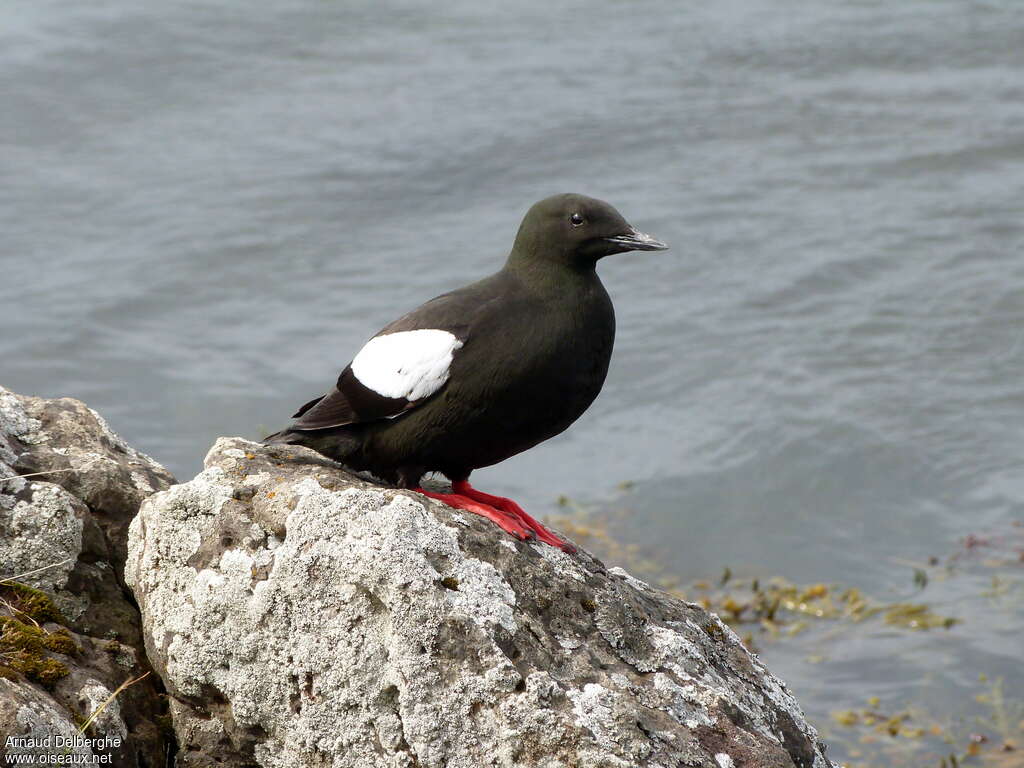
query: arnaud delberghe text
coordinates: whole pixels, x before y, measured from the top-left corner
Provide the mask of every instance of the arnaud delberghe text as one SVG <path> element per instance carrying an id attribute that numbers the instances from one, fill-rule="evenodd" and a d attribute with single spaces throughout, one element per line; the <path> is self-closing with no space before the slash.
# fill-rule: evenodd
<path id="1" fill-rule="evenodd" d="M 78 734 L 67 736 L 53 734 L 42 737 L 24 736 L 8 736 L 5 741 L 5 746 L 8 753 L 3 761 L 5 765 L 111 765 L 113 755 L 99 753 L 114 748 L 120 747 L 123 741 L 121 737 L 104 736 L 91 738 Z M 69 750 L 89 749 L 94 754 L 73 753 Z"/>

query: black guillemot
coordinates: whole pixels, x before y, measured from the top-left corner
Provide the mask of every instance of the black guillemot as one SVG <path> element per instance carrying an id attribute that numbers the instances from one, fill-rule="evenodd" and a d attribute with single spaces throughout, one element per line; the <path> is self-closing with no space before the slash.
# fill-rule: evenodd
<path id="1" fill-rule="evenodd" d="M 578 194 L 561 194 L 539 201 L 526 213 L 505 266 L 493 275 L 433 299 L 382 329 L 363 346 L 329 392 L 301 406 L 288 428 L 266 438 L 265 442 L 305 445 L 356 470 L 366 470 L 385 480 L 485 517 L 519 539 L 535 538 L 569 552 L 575 549 L 531 517 L 512 500 L 480 492 L 467 482 L 472 470 L 496 464 L 566 430 L 594 401 L 605 379 L 613 347 L 615 320 L 611 301 L 596 273 L 596 262 L 604 256 L 635 250 L 664 250 L 667 245 L 634 229 L 610 204 Z M 425 492 L 420 486 L 422 476 L 437 471 L 452 480 L 452 493 Z"/>

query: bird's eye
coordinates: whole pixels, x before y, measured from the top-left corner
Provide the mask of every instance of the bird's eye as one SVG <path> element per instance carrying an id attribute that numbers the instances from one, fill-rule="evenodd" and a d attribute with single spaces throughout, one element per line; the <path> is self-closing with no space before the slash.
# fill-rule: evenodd
<path id="1" fill-rule="evenodd" d="M 578 213 L 573 213 L 570 217 L 570 221 L 573 227 L 579 227 L 584 223 L 584 219 L 582 215 Z"/>

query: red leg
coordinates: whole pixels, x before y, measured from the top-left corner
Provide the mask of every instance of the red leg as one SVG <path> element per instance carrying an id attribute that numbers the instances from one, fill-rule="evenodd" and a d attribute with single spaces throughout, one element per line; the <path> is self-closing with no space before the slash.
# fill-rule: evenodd
<path id="1" fill-rule="evenodd" d="M 440 493 L 432 492 L 416 487 L 411 490 L 437 500 L 451 507 L 468 511 L 491 520 L 503 530 L 521 540 L 534 539 L 534 533 L 525 522 L 515 515 L 457 493 Z"/>
<path id="2" fill-rule="evenodd" d="M 481 492 L 471 486 L 466 480 L 453 482 L 453 489 L 455 493 L 469 499 L 479 502 L 516 517 L 524 524 L 526 528 L 536 534 L 538 539 L 571 554 L 576 552 L 576 548 L 551 532 L 542 524 L 526 513 L 517 503 L 510 499 Z"/>

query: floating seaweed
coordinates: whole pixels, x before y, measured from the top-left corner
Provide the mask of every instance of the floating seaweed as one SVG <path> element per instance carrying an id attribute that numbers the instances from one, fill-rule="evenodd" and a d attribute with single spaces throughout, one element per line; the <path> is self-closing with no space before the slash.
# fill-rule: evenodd
<path id="1" fill-rule="evenodd" d="M 607 527 L 626 512 L 603 512 L 599 514 L 565 497 L 559 503 L 566 516 L 553 523 L 610 563 L 623 566 L 637 577 L 719 614 L 739 635 L 748 647 L 767 653 L 769 666 L 774 648 L 789 658 L 784 646 L 813 647 L 815 652 L 797 656 L 805 663 L 825 665 L 840 658 L 829 651 L 837 641 L 856 633 L 867 642 L 883 642 L 889 654 L 905 635 L 907 647 L 920 646 L 922 633 L 935 635 L 937 647 L 949 647 L 943 637 L 951 631 L 959 648 L 967 638 L 985 638 L 996 622 L 1004 633 L 1020 626 L 1024 594 L 1024 525 L 1015 521 L 1008 527 L 964 537 L 945 556 L 933 555 L 922 562 L 890 559 L 884 565 L 907 570 L 905 596 L 888 601 L 849 585 L 824 583 L 800 584 L 779 576 L 748 578 L 727 565 L 701 581 L 683 582 L 653 555 L 610 534 Z M 880 697 L 865 695 L 863 704 L 830 711 L 808 711 L 844 768 L 1024 768 L 1024 693 L 1000 679 L 979 674 L 973 691 L 969 683 L 958 683 L 954 697 L 932 696 L 911 685 L 903 694 L 888 687 L 885 705 Z M 1011 665 L 1007 673 L 1019 684 Z"/>

